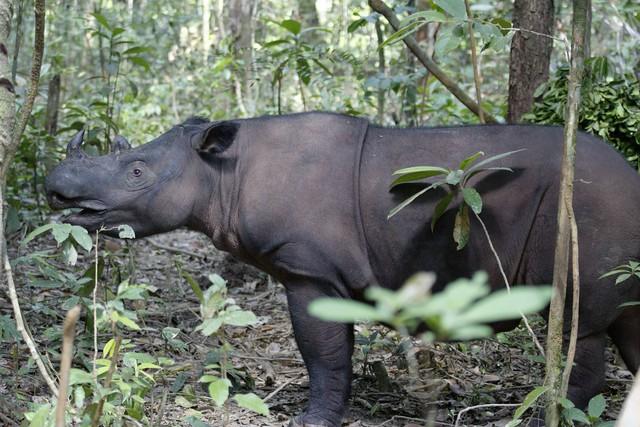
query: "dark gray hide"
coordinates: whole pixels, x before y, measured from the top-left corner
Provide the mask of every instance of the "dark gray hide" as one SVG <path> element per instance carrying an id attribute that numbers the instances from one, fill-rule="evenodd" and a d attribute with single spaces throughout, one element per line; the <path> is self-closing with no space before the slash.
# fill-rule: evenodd
<path id="1" fill-rule="evenodd" d="M 439 285 L 484 268 L 497 286 L 502 282 L 488 246 L 476 222 L 468 247 L 457 252 L 451 234 L 456 206 L 452 205 L 432 234 L 429 215 L 441 194 L 431 191 L 387 222 L 388 211 L 421 185 L 407 185 L 388 191 L 393 170 L 420 164 L 454 167 L 462 159 L 480 150 L 489 155 L 527 148 L 499 162 L 515 171 L 482 175 L 473 183 L 485 199 L 483 216 L 511 283 L 551 283 L 562 139 L 562 129 L 536 126 L 477 126 L 424 129 L 388 129 L 369 125 L 365 120 L 333 114 L 314 113 L 214 123 L 186 122 L 140 148 L 91 159 L 74 152 L 47 179 L 47 194 L 53 207 L 83 206 L 87 209 L 69 219 L 90 229 L 127 223 L 141 236 L 187 226 L 210 235 L 216 246 L 268 272 L 285 285 L 295 336 L 310 375 L 310 399 L 306 411 L 295 419 L 296 424 L 339 426 L 350 392 L 353 337 L 352 326 L 322 322 L 307 315 L 307 303 L 320 296 L 359 298 L 364 288 L 376 284 L 395 289 L 417 270 L 436 271 Z M 574 202 L 581 242 L 580 258 L 582 293 L 578 347 L 569 393 L 572 400 L 581 407 L 604 386 L 604 335 L 610 334 L 633 373 L 640 366 L 640 307 L 618 309 L 621 303 L 640 299 L 640 285 L 630 280 L 614 287 L 612 280 L 597 280 L 602 273 L 640 254 L 640 224 L 636 217 L 640 201 L 640 178 L 621 156 L 597 138 L 579 134 Z"/>

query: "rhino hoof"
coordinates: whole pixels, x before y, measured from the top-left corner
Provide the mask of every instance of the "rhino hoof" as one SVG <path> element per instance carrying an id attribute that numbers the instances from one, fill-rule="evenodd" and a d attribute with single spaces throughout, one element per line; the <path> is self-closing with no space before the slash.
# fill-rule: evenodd
<path id="1" fill-rule="evenodd" d="M 303 415 L 298 415 L 290 420 L 288 427 L 330 427 L 329 424 L 321 423 L 323 424 L 314 424 L 304 423 L 302 417 L 303 419 Z"/>

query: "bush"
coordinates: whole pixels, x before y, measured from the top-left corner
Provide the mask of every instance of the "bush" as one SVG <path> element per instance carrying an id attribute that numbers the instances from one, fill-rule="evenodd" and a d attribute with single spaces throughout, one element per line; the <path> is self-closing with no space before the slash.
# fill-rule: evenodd
<path id="1" fill-rule="evenodd" d="M 595 57 L 588 61 L 585 67 L 585 77 L 582 89 L 582 96 L 579 114 L 579 127 L 583 130 L 601 137 L 621 152 L 636 169 L 640 170 L 640 82 L 635 76 L 617 74 L 610 71 L 608 59 L 600 57 Z M 537 101 L 534 105 L 531 112 L 524 116 L 523 120 L 531 123 L 564 125 L 564 108 L 566 104 L 568 67 L 561 67 L 547 83 L 539 88 L 536 94 Z"/>

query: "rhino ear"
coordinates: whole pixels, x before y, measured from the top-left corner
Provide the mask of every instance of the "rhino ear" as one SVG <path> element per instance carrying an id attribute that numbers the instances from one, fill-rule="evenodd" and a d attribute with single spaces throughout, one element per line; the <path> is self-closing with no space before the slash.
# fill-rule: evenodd
<path id="1" fill-rule="evenodd" d="M 192 147 L 201 153 L 215 154 L 224 152 L 234 142 L 240 124 L 230 121 L 221 121 L 212 123 L 206 125 L 203 130 L 194 134 L 191 140 Z"/>

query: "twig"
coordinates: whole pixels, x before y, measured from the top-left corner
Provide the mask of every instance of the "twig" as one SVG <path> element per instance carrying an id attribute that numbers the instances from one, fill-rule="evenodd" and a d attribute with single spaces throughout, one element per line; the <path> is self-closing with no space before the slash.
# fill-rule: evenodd
<path id="1" fill-rule="evenodd" d="M 35 0 L 34 6 L 35 18 L 35 32 L 30 84 L 25 101 L 20 112 L 20 116 L 17 122 L 13 137 L 13 147 L 17 148 L 30 116 L 37 93 L 43 56 L 44 44 L 45 16 L 45 0 Z"/>
<path id="2" fill-rule="evenodd" d="M 16 324 L 16 328 L 20 333 L 30 352 L 31 356 L 34 360 L 41 374 L 54 396 L 58 397 L 58 389 L 54 381 L 47 370 L 36 348 L 35 343 L 26 330 L 21 311 L 17 295 L 13 278 L 11 266 L 8 257 L 6 247 L 6 241 L 4 236 L 0 236 L 2 247 L 4 270 L 8 286 L 9 296 L 12 303 Z M 0 215 L 2 214 L 2 210 L 0 206 Z M 2 197 L 0 193 L 0 201 Z"/>
<path id="3" fill-rule="evenodd" d="M 480 123 L 485 123 L 484 116 L 484 112 L 482 108 L 481 83 L 480 73 L 477 54 L 475 36 L 474 37 L 472 14 L 469 3 L 469 0 L 464 0 L 465 7 L 468 20 L 468 27 L 470 42 L 472 64 L 473 66 L 474 77 L 476 96 L 477 103 L 479 107 L 478 112 Z"/>
<path id="4" fill-rule="evenodd" d="M 92 365 L 93 363 L 93 373 L 95 384 L 98 385 L 97 374 L 98 343 L 97 300 L 98 281 L 99 261 L 99 236 L 100 230 L 96 230 L 95 239 L 94 282 L 94 286 L 92 294 L 92 301 L 93 305 L 92 309 L 93 317 L 93 337 L 94 351 Z"/>
<path id="5" fill-rule="evenodd" d="M 519 404 L 480 404 L 482 405 L 477 405 L 465 408 L 459 412 L 456 418 L 456 421 L 454 426 L 456 427 L 458 426 L 463 415 L 467 412 L 472 410 L 485 408 L 492 407 L 517 407 L 521 405 Z"/>
<path id="6" fill-rule="evenodd" d="M 509 282 L 502 265 L 501 261 L 493 244 L 490 236 L 484 222 L 479 215 L 474 211 L 476 217 L 480 223 L 482 227 L 489 244 L 491 250 L 496 260 L 506 288 L 509 293 L 511 291 Z M 524 313 L 520 313 L 526 328 L 530 335 L 534 343 L 538 349 L 541 355 L 544 356 L 545 354 L 544 348 L 543 348 L 534 332 L 529 323 L 527 318 Z"/>
<path id="7" fill-rule="evenodd" d="M 56 408 L 55 427 L 64 427 L 65 423 L 65 409 L 67 402 L 67 398 L 69 382 L 69 377 L 73 354 L 73 344 L 75 336 L 75 328 L 80 312 L 80 307 L 76 305 L 72 309 L 67 312 L 63 325 L 63 335 L 62 352 L 59 375 L 60 381 L 60 385 Z"/>
<path id="8" fill-rule="evenodd" d="M 162 398 L 161 400 L 160 407 L 157 413 L 157 417 L 152 424 L 152 426 L 161 426 L 163 417 L 166 406 L 167 399 L 169 391 L 166 387 L 163 392 Z"/>
<path id="9" fill-rule="evenodd" d="M 115 343 L 112 356 L 105 380 L 104 384 L 104 388 L 107 389 L 110 387 L 113 375 L 115 371 L 119 355 L 121 342 L 122 340 L 121 336 L 117 336 L 115 339 Z M 103 407 L 105 401 L 105 397 L 103 396 L 98 403 L 97 407 L 92 420 L 92 427 L 97 427 L 102 413 Z"/>
<path id="10" fill-rule="evenodd" d="M 580 290 L 579 267 L 578 233 L 572 199 L 570 198 L 565 202 L 569 205 L 567 208 L 570 222 L 572 266 L 572 284 L 573 288 L 572 299 L 572 308 L 571 329 L 569 343 L 567 351 L 566 362 L 565 368 L 563 374 L 561 396 L 566 396 L 568 391 L 569 381 L 575 357 L 577 343 L 579 319 L 579 308 Z"/>
<path id="11" fill-rule="evenodd" d="M 411 417 L 398 415 L 394 415 L 391 419 L 387 420 L 382 423 L 375 425 L 376 427 L 380 427 L 384 426 L 389 423 L 393 422 L 397 420 L 401 420 L 424 423 L 425 420 L 423 419 Z M 448 426 L 454 426 L 449 423 L 431 420 L 429 425 Z"/>
<path id="12" fill-rule="evenodd" d="M 409 35 L 402 40 L 421 63 L 461 102 L 470 110 L 479 116 L 481 107 L 458 86 L 438 65 L 421 50 L 417 42 L 413 36 Z M 381 14 L 386 18 L 396 32 L 400 27 L 400 23 L 397 17 L 389 7 L 381 0 L 369 0 L 368 3 L 373 10 Z M 485 111 L 483 111 L 487 123 L 497 123 L 496 117 Z"/>
<path id="13" fill-rule="evenodd" d="M 163 250 L 167 251 L 186 255 L 206 260 L 207 256 L 194 252 L 178 248 L 173 247 L 159 243 L 151 239 L 146 239 L 151 245 Z"/>
<path id="14" fill-rule="evenodd" d="M 300 374 L 296 376 L 292 378 L 291 378 L 282 384 L 266 396 L 263 400 L 263 402 L 266 402 L 271 399 L 278 393 L 283 389 L 296 380 L 300 378 L 302 374 Z"/>

